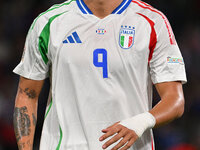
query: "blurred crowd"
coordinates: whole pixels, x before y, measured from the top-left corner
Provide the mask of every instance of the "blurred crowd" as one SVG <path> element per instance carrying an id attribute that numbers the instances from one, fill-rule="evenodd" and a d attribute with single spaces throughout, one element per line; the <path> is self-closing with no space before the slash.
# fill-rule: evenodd
<path id="1" fill-rule="evenodd" d="M 200 150 L 200 0 L 143 0 L 146 2 L 161 10 L 168 18 L 171 24 L 175 34 L 185 62 L 187 73 L 188 83 L 184 85 L 184 90 L 186 102 L 185 105 L 185 112 L 183 117 L 166 126 L 154 130 L 156 149 L 159 150 Z M 14 132 L 12 121 L 13 112 L 15 97 L 17 90 L 17 86 L 19 77 L 11 72 L 19 62 L 22 54 L 26 35 L 33 20 L 35 18 L 42 12 L 49 8 L 52 4 L 63 2 L 63 0 L 1 0 L 0 5 L 0 150 L 16 150 L 17 148 Z M 40 97 L 39 104 L 37 128 L 35 138 L 34 149 L 37 150 L 39 144 L 45 109 L 49 84 L 48 79 L 45 83 L 45 87 Z M 160 99 L 156 92 L 154 94 L 154 99 L 155 103 Z"/>

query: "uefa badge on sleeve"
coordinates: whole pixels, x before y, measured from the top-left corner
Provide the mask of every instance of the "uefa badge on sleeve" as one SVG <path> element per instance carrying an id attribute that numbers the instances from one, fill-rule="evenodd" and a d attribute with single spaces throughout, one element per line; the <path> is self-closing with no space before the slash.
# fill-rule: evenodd
<path id="1" fill-rule="evenodd" d="M 121 26 L 121 27 L 119 35 L 119 44 L 121 48 L 125 49 L 129 49 L 134 45 L 135 31 L 135 27 L 127 26 Z"/>

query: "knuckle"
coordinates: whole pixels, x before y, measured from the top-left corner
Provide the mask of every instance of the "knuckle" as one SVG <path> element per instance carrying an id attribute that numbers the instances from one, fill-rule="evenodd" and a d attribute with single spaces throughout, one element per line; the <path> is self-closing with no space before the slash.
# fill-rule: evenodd
<path id="1" fill-rule="evenodd" d="M 123 129 L 121 128 L 125 127 L 119 124 L 116 126 L 120 129 Z"/>
<path id="2" fill-rule="evenodd" d="M 116 146 L 111 150 L 117 150 L 121 147 L 118 145 Z"/>
<path id="3" fill-rule="evenodd" d="M 130 130 L 127 129 L 126 132 L 126 134 L 130 134 L 131 133 Z"/>
<path id="4" fill-rule="evenodd" d="M 116 129 L 114 126 L 110 131 L 111 133 L 115 133 Z"/>
<path id="5" fill-rule="evenodd" d="M 128 130 L 128 128 L 124 126 L 121 127 L 125 130 Z"/>
<path id="6" fill-rule="evenodd" d="M 106 147 L 110 145 L 110 142 L 109 141 L 105 143 L 105 145 Z"/>
<path id="7" fill-rule="evenodd" d="M 129 137 L 134 138 L 135 136 L 131 131 L 129 134 Z"/>
<path id="8" fill-rule="evenodd" d="M 105 135 L 101 138 L 106 139 L 107 136 Z"/>
<path id="9" fill-rule="evenodd" d="M 113 132 L 115 131 L 111 130 L 105 135 L 108 137 L 113 134 L 115 133 Z"/>
<path id="10" fill-rule="evenodd" d="M 103 139 L 105 139 L 109 137 L 109 135 L 107 134 L 103 136 Z"/>
<path id="11" fill-rule="evenodd" d="M 118 140 L 124 136 L 122 134 L 118 134 L 116 137 L 117 140 L 118 138 Z"/>
<path id="12" fill-rule="evenodd" d="M 107 146 L 112 144 L 117 141 L 117 138 L 113 138 L 111 139 L 105 143 Z"/>
<path id="13" fill-rule="evenodd" d="M 127 135 L 123 138 L 127 141 L 130 140 L 132 138 L 130 134 L 125 134 Z"/>
<path id="14" fill-rule="evenodd" d="M 124 139 L 122 142 L 121 140 L 121 144 L 123 144 L 123 146 L 126 142 Z"/>
<path id="15" fill-rule="evenodd" d="M 132 132 L 129 132 L 130 137 L 134 137 L 135 139 L 136 136 L 134 132 L 135 131 L 130 131 Z"/>
<path id="16" fill-rule="evenodd" d="M 117 126 L 115 126 L 114 129 L 115 132 L 117 132 L 121 129 Z"/>
<path id="17" fill-rule="evenodd" d="M 124 129 L 121 131 L 123 135 L 127 134 L 129 132 L 125 129 Z"/>
<path id="18" fill-rule="evenodd" d="M 109 145 L 115 142 L 116 140 L 117 139 L 112 139 L 109 141 L 108 142 Z"/>
<path id="19" fill-rule="evenodd" d="M 113 143 L 117 140 L 114 138 L 113 138 L 109 141 L 109 145 L 111 143 Z"/>

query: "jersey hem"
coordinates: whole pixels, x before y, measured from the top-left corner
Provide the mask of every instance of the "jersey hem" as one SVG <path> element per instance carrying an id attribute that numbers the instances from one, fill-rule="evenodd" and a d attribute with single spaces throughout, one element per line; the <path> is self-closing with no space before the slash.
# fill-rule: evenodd
<path id="1" fill-rule="evenodd" d="M 187 81 L 186 77 L 182 76 L 178 76 L 180 77 L 168 78 L 161 78 L 154 80 L 153 79 L 153 84 L 161 83 L 166 82 L 172 82 L 177 81 L 181 81 L 182 84 L 186 84 L 187 82 Z"/>

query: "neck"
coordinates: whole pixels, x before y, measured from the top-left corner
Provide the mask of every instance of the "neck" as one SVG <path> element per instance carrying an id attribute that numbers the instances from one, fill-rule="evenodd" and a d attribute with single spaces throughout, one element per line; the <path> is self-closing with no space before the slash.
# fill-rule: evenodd
<path id="1" fill-rule="evenodd" d="M 95 16 L 100 17 L 98 18 L 103 18 L 107 16 L 112 13 L 115 8 L 116 8 L 121 4 L 122 0 L 84 0 L 85 3 Z"/>

